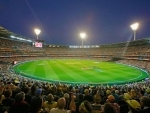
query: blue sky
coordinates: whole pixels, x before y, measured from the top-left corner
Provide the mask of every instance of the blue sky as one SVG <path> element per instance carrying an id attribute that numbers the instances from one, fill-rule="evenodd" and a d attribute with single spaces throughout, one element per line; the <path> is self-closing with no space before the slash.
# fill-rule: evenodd
<path id="1" fill-rule="evenodd" d="M 150 37 L 150 0 L 0 0 L 0 25 L 9 30 L 17 34 L 24 36 L 33 40 L 37 38 L 34 32 L 34 28 L 41 28 L 41 34 L 39 35 L 39 39 L 44 40 L 48 44 L 72 45 L 81 45 L 80 32 L 84 32 L 88 35 L 84 40 L 84 45 L 88 45 L 107 44 L 123 42 L 133 40 L 133 32 L 130 25 L 136 22 L 139 22 L 139 27 L 136 33 L 136 38 L 139 39 Z"/>

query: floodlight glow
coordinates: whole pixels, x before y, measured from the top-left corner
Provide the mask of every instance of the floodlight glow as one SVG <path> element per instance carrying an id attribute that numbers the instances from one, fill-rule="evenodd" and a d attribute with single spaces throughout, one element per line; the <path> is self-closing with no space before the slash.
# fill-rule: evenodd
<path id="1" fill-rule="evenodd" d="M 137 23 L 133 24 L 129 27 L 131 27 L 133 31 L 137 30 L 139 25 L 140 24 Z"/>
<path id="2" fill-rule="evenodd" d="M 80 33 L 80 37 L 83 38 L 85 38 L 86 34 L 84 33 Z"/>
<path id="3" fill-rule="evenodd" d="M 40 29 L 36 29 L 34 30 L 37 36 L 38 35 L 39 35 L 41 31 Z"/>

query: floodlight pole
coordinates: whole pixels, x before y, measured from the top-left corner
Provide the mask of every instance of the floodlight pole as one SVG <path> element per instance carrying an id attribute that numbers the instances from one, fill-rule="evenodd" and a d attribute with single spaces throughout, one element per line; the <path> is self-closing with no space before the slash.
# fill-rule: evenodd
<path id="1" fill-rule="evenodd" d="M 132 29 L 134 33 L 134 42 L 136 39 L 136 31 L 138 28 L 139 24 L 138 23 L 134 23 L 136 24 L 133 24 L 130 26 Z"/>
<path id="2" fill-rule="evenodd" d="M 136 30 L 134 30 L 134 42 L 136 39 Z"/>
<path id="3" fill-rule="evenodd" d="M 37 36 L 37 41 L 38 39 L 38 34 Z"/>
<path id="4" fill-rule="evenodd" d="M 82 48 L 83 46 L 83 37 L 82 39 Z"/>
<path id="5" fill-rule="evenodd" d="M 83 39 L 85 38 L 86 34 L 84 33 L 80 33 L 80 37 L 82 38 L 82 49 L 83 47 Z"/>

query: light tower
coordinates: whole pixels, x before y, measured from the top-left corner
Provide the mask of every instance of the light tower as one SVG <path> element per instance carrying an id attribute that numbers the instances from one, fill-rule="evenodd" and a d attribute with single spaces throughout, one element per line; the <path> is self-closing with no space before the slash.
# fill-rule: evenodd
<path id="1" fill-rule="evenodd" d="M 135 23 L 130 26 L 134 32 L 134 42 L 136 39 L 136 31 L 138 28 L 139 24 L 137 23 Z"/>
<path id="2" fill-rule="evenodd" d="M 83 47 L 83 40 L 86 36 L 86 34 L 84 33 L 80 33 L 80 36 L 82 40 L 82 49 Z"/>
<path id="3" fill-rule="evenodd" d="M 41 32 L 41 30 L 40 29 L 36 29 L 34 30 L 36 35 L 37 35 L 37 39 L 38 41 L 38 36 Z"/>

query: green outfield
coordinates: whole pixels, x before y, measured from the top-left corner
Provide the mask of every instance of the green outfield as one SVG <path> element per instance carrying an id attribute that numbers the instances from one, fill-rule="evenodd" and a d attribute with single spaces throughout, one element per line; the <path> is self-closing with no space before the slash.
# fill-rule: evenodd
<path id="1" fill-rule="evenodd" d="M 131 82 L 142 80 L 148 76 L 148 73 L 140 69 L 134 67 L 121 64 L 119 64 L 111 62 L 104 62 L 92 60 L 88 60 L 68 59 L 52 59 L 48 60 L 43 60 L 31 61 L 20 63 L 14 66 L 14 69 L 16 73 L 21 73 L 21 75 L 29 77 L 40 80 L 49 81 L 55 81 L 71 83 L 77 83 L 83 84 L 81 83 L 88 84 L 117 84 Z"/>

